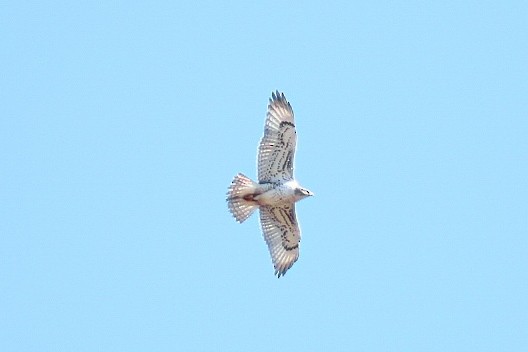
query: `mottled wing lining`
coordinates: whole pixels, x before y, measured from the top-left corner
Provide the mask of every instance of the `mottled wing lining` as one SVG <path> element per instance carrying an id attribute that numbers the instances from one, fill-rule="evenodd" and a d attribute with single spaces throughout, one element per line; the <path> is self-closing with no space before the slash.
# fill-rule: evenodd
<path id="1" fill-rule="evenodd" d="M 300 231 L 296 217 L 294 204 L 281 207 L 272 207 L 270 206 L 260 207 L 260 217 L 263 235 L 268 247 L 275 269 L 275 274 L 279 277 L 285 274 L 297 260 L 299 256 Z"/>
<path id="2" fill-rule="evenodd" d="M 296 133 L 293 110 L 282 93 L 272 93 L 272 98 L 269 103 L 267 116 L 265 124 L 264 135 L 259 145 L 258 162 L 258 174 L 259 182 L 278 182 L 287 181 L 293 179 L 294 159 L 296 144 Z"/>

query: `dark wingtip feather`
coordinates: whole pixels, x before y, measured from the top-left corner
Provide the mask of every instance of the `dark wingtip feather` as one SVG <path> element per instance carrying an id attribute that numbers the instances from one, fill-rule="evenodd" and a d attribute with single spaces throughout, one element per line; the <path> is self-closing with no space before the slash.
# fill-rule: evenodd
<path id="1" fill-rule="evenodd" d="M 283 92 L 282 93 L 277 90 L 274 92 L 272 92 L 272 98 L 269 100 L 276 101 L 281 101 L 286 100 L 285 96 Z"/>

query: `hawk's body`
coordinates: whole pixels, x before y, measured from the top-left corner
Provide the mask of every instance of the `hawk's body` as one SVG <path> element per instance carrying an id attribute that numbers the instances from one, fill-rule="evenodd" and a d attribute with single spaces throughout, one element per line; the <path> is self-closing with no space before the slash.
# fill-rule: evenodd
<path id="1" fill-rule="evenodd" d="M 310 191 L 301 187 L 294 178 L 293 171 L 294 158 L 296 145 L 296 134 L 293 111 L 285 96 L 277 91 L 270 100 L 265 125 L 264 135 L 259 145 L 258 160 L 258 184 L 242 174 L 237 175 L 232 182 L 227 195 L 229 209 L 238 222 L 244 222 L 258 207 L 260 211 L 260 219 L 264 237 L 268 246 L 278 278 L 285 273 L 299 257 L 300 229 L 296 217 L 294 203 L 306 197 L 313 195 Z"/>

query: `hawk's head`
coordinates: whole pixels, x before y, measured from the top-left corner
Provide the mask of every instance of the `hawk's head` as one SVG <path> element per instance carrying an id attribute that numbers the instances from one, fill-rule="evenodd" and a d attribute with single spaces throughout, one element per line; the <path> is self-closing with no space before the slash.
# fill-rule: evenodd
<path id="1" fill-rule="evenodd" d="M 312 196 L 315 194 L 309 190 L 299 186 L 295 190 L 295 197 L 297 201 L 307 197 Z"/>

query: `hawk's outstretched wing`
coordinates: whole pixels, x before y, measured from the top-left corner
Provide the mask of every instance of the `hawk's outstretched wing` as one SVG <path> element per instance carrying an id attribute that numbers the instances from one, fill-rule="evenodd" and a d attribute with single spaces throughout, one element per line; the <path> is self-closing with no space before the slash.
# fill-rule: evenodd
<path id="1" fill-rule="evenodd" d="M 258 176 L 259 182 L 281 182 L 293 179 L 293 167 L 296 144 L 296 133 L 294 121 L 294 114 L 291 106 L 283 94 L 278 92 L 272 93 L 272 97 L 269 102 L 264 134 L 259 146 L 258 159 Z"/>
<path id="2" fill-rule="evenodd" d="M 294 203 L 284 206 L 279 207 L 265 206 L 260 206 L 260 219 L 264 238 L 268 246 L 275 269 L 275 273 L 279 277 L 285 274 L 288 269 L 296 262 L 299 256 L 300 229 L 296 217 Z"/>

